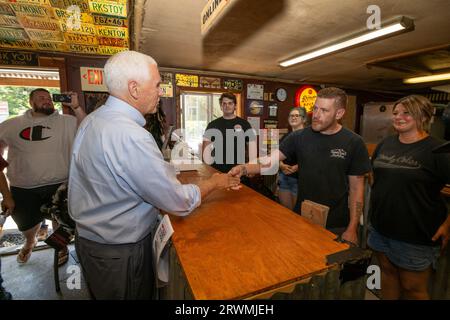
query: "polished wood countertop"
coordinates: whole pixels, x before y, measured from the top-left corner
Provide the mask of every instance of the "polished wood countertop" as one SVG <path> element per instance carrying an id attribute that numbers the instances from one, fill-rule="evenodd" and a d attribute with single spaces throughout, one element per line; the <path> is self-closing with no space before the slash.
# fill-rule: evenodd
<path id="1" fill-rule="evenodd" d="M 347 249 L 348 245 L 334 242 L 335 235 L 320 227 L 310 223 L 300 216 L 252 190 L 244 186 L 239 191 L 228 190 L 216 191 L 201 201 L 202 205 L 187 217 L 170 216 L 175 232 L 172 239 L 179 260 L 195 299 L 244 299 L 305 279 L 334 267 L 326 265 L 326 256 Z M 194 183 L 200 179 L 209 177 L 215 170 L 205 165 L 197 171 L 182 172 L 178 177 L 182 183 Z"/>

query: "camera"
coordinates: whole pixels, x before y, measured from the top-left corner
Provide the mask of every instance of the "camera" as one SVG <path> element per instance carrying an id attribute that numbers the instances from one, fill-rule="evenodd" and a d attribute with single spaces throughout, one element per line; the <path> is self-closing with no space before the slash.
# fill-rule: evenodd
<path id="1" fill-rule="evenodd" d="M 71 95 L 65 94 L 53 94 L 53 100 L 54 102 L 71 103 Z"/>

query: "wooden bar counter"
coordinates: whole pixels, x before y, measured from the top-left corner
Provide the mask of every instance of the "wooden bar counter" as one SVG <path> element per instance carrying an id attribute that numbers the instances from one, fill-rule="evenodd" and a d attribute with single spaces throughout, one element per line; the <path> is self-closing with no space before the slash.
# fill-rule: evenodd
<path id="1" fill-rule="evenodd" d="M 173 236 L 170 259 L 171 268 L 169 286 L 163 290 L 162 299 L 248 299 L 261 297 L 310 278 L 316 274 L 323 273 L 337 266 L 326 265 L 326 256 L 349 248 L 346 244 L 338 243 L 333 240 L 336 236 L 324 229 L 310 223 L 298 215 L 243 185 L 239 191 L 229 190 L 216 191 L 209 195 L 193 213 L 186 217 L 169 216 L 175 232 Z M 178 177 L 182 183 L 194 183 L 200 179 L 209 177 L 215 170 L 204 164 L 199 170 L 182 172 Z"/>

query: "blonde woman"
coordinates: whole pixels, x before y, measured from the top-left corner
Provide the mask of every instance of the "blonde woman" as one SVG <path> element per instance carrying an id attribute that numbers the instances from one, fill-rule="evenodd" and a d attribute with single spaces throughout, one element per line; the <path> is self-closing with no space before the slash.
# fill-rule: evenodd
<path id="1" fill-rule="evenodd" d="M 450 234 L 450 220 L 444 200 L 440 195 L 440 191 L 446 183 L 450 183 L 450 155 L 432 153 L 432 149 L 442 143 L 429 135 L 427 131 L 434 110 L 429 100 L 421 96 L 412 95 L 396 101 L 393 110 L 393 125 L 398 134 L 385 139 L 376 148 L 372 159 L 374 175 L 374 182 L 371 196 L 369 245 L 374 251 L 379 261 L 382 273 L 381 291 L 383 299 L 429 299 L 428 284 L 433 268 L 441 250 L 448 242 Z"/>
<path id="2" fill-rule="evenodd" d="M 279 200 L 282 205 L 292 210 L 294 207 L 297 200 L 298 186 L 298 166 L 296 160 L 287 158 L 283 161 L 280 161 L 279 184 Z M 289 114 L 288 121 L 291 131 L 290 133 L 284 136 L 282 140 L 292 133 L 305 127 L 307 122 L 307 117 L 306 110 L 300 107 L 300 108 L 292 108 Z"/>

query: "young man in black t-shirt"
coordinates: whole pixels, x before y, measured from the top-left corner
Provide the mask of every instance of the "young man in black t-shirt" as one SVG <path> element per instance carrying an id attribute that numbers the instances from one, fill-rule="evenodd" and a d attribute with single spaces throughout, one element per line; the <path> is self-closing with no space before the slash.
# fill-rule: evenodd
<path id="1" fill-rule="evenodd" d="M 234 94 L 230 93 L 223 93 L 219 99 L 220 104 L 223 116 L 210 122 L 205 131 L 202 150 L 203 158 L 205 162 L 221 172 L 226 173 L 237 164 L 242 164 L 249 160 L 249 155 L 256 157 L 256 135 L 249 122 L 235 115 L 236 105 L 236 98 Z"/>
<path id="2" fill-rule="evenodd" d="M 342 236 L 342 239 L 357 244 L 358 240 L 357 233 L 360 218 L 363 209 L 364 175 L 370 171 L 370 163 L 367 149 L 361 137 L 347 129 L 343 128 L 339 121 L 344 115 L 347 102 L 347 95 L 343 90 L 330 87 L 319 91 L 314 107 L 311 127 L 292 134 L 283 141 L 278 152 L 272 152 L 270 159 L 270 166 L 272 167 L 288 157 L 296 159 L 299 167 L 299 185 L 297 207 L 304 200 L 310 200 L 330 207 L 326 228 Z M 233 168 L 231 174 L 240 176 L 250 174 L 264 173 L 266 169 L 259 164 L 245 164 Z"/>

